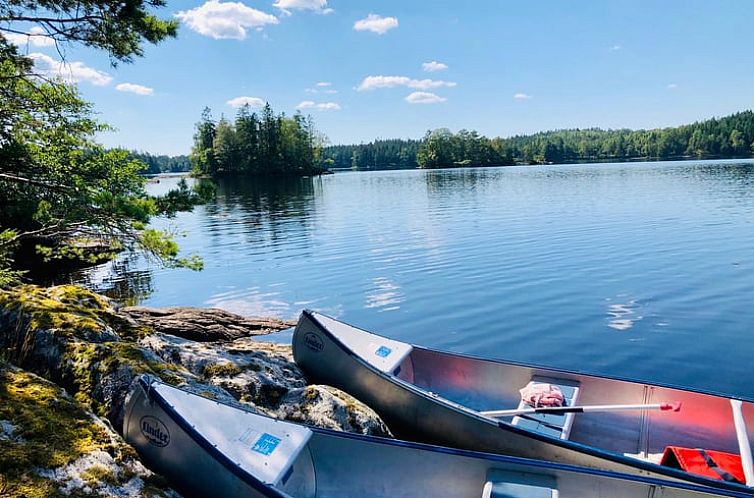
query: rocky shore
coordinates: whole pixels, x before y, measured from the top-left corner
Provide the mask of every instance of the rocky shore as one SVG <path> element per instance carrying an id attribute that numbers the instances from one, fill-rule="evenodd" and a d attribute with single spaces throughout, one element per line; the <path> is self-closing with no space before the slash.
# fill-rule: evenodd
<path id="1" fill-rule="evenodd" d="M 275 319 L 243 317 L 217 309 L 181 308 L 160 309 L 137 307 L 118 309 L 104 297 L 76 286 L 37 287 L 22 286 L 0 291 L 0 497 L 61 497 L 65 496 L 178 497 L 167 482 L 142 465 L 133 449 L 121 439 L 124 402 L 133 381 L 144 372 L 211 398 L 235 404 L 275 417 L 338 430 L 378 435 L 390 435 L 386 426 L 372 410 L 347 394 L 328 386 L 310 385 L 294 363 L 290 346 L 259 341 L 254 338 L 293 327 L 295 323 Z"/>

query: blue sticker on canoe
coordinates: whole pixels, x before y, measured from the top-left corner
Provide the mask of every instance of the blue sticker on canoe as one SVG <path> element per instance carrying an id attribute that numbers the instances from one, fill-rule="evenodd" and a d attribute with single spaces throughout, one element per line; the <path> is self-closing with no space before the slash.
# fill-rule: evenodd
<path id="1" fill-rule="evenodd" d="M 390 355 L 392 351 L 391 349 L 385 346 L 380 346 L 375 352 L 376 355 L 381 357 L 384 358 Z"/>
<path id="2" fill-rule="evenodd" d="M 252 450 L 266 456 L 272 454 L 279 444 L 281 440 L 273 435 L 267 433 L 263 433 L 256 442 L 252 448 Z"/>

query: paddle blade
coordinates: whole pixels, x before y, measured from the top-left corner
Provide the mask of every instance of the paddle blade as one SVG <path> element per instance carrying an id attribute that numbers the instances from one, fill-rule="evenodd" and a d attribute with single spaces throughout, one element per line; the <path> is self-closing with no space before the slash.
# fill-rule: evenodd
<path id="1" fill-rule="evenodd" d="M 681 410 L 682 404 L 681 402 L 673 402 L 669 403 L 665 403 L 660 406 L 660 410 L 665 411 L 669 411 L 678 412 Z"/>

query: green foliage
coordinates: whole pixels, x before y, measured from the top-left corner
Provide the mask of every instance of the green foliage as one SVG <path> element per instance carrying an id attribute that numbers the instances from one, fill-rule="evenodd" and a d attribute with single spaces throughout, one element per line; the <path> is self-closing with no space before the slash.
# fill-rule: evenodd
<path id="1" fill-rule="evenodd" d="M 150 228 L 143 230 L 140 234 L 140 238 L 139 243 L 141 247 L 161 260 L 166 266 L 175 268 L 180 267 L 188 268 L 197 271 L 203 269 L 203 261 L 197 256 L 193 256 L 181 258 L 178 257 L 179 247 L 172 235 L 166 232 Z"/>
<path id="2" fill-rule="evenodd" d="M 131 62 L 134 57 L 143 55 L 143 42 L 156 43 L 176 35 L 179 23 L 174 20 L 161 20 L 152 13 L 157 8 L 165 6 L 164 0 L 126 0 L 119 2 L 105 2 L 96 0 L 61 1 L 51 0 L 1 0 L 0 5 L 0 35 L 4 32 L 18 32 L 26 25 L 17 23 L 33 23 L 39 26 L 58 43 L 76 43 L 105 51 L 115 61 Z"/>
<path id="3" fill-rule="evenodd" d="M 510 160 L 499 153 L 497 149 L 492 146 L 492 141 L 474 131 L 461 130 L 456 134 L 451 133 L 449 129 L 439 129 L 426 133 L 417 153 L 417 163 L 420 168 L 433 168 L 498 165 L 513 164 Z"/>
<path id="4" fill-rule="evenodd" d="M 337 169 L 351 168 L 356 170 L 424 168 L 518 164 L 569 163 L 581 162 L 697 158 L 747 157 L 754 155 L 754 113 L 747 111 L 722 118 L 712 119 L 680 127 L 649 130 L 613 130 L 589 129 L 561 130 L 504 138 L 487 139 L 473 131 L 462 130 L 455 134 L 444 128 L 428 132 L 422 140 L 379 140 L 367 144 L 330 146 L 323 149 L 324 164 Z"/>
<path id="5" fill-rule="evenodd" d="M 259 115 L 251 112 L 249 106 L 241 107 L 233 123 L 223 116 L 218 122 L 214 121 L 208 108 L 204 110 L 201 120 L 197 123 L 193 149 L 190 158 L 195 174 L 213 176 L 236 175 L 307 175 L 321 172 L 321 149 L 325 140 L 315 129 L 311 118 L 304 118 L 299 112 L 290 118 L 282 114 L 276 116 L 268 103 Z"/>
<path id="6" fill-rule="evenodd" d="M 390 140 L 378 140 L 369 143 L 356 145 L 341 145 L 324 147 L 322 154 L 324 158 L 323 163 L 327 168 L 362 170 L 393 169 L 411 169 L 417 167 L 417 154 L 422 141 L 416 140 L 407 140 L 394 139 Z"/>
<path id="7" fill-rule="evenodd" d="M 14 230 L 7 230 L 0 231 L 0 289 L 6 288 L 19 283 L 24 272 L 12 268 L 12 252 L 15 248 L 15 244 L 12 242 L 18 234 Z"/>
<path id="8" fill-rule="evenodd" d="M 191 168 L 190 158 L 185 155 L 174 156 L 160 155 L 154 155 L 147 152 L 135 151 L 129 151 L 129 157 L 146 165 L 146 169 L 141 173 L 152 175 L 162 173 L 190 172 Z"/>
<path id="9" fill-rule="evenodd" d="M 201 267 L 198 260 L 178 258 L 178 249 L 170 235 L 143 230 L 150 218 L 160 214 L 172 215 L 178 210 L 186 210 L 207 197 L 207 192 L 194 192 L 183 183 L 177 191 L 158 198 L 147 195 L 141 174 L 147 166 L 125 150 L 106 150 L 94 141 L 95 134 L 109 128 L 94 120 L 92 106 L 81 99 L 76 88 L 56 79 L 41 79 L 34 73 L 32 60 L 21 55 L 3 34 L 20 32 L 34 22 L 58 43 L 75 43 L 103 50 L 109 54 L 112 62 L 128 62 L 143 53 L 142 44 L 158 42 L 176 34 L 177 22 L 157 19 L 153 13 L 155 8 L 165 6 L 163 0 L 128 0 L 118 3 L 89 0 L 62 2 L 47 0 L 12 1 L 0 0 L 0 206 L 0 287 L 15 283 L 21 274 L 13 264 L 14 257 L 36 251 L 44 261 L 59 259 L 96 261 L 123 247 L 145 250 L 172 266 Z"/>
<path id="10" fill-rule="evenodd" d="M 663 159 L 719 157 L 747 157 L 753 153 L 749 145 L 754 141 L 754 113 L 746 111 L 722 118 L 716 118 L 679 127 L 647 130 L 606 130 L 596 129 L 551 131 L 527 136 L 519 136 L 506 139 L 494 139 L 496 148 L 508 150 L 518 163 L 552 163 L 594 161 Z"/>

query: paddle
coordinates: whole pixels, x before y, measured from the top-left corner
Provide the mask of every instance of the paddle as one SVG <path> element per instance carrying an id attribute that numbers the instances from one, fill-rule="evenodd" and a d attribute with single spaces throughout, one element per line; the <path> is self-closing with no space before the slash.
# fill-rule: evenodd
<path id="1" fill-rule="evenodd" d="M 754 474 L 752 454 L 745 422 L 742 411 L 742 402 L 739 400 L 731 399 L 730 402 L 732 408 L 735 427 L 742 461 L 742 465 L 746 480 L 746 484 L 750 486 L 754 485 Z"/>
<path id="2" fill-rule="evenodd" d="M 570 406 L 556 407 L 544 407 L 532 408 L 534 407 L 504 410 L 482 411 L 480 413 L 485 416 L 494 417 L 514 416 L 527 414 L 546 413 L 554 414 L 569 413 L 602 412 L 609 411 L 638 410 L 654 410 L 678 412 L 681 408 L 681 402 L 673 402 L 671 403 L 645 404 L 603 405 Z"/>

